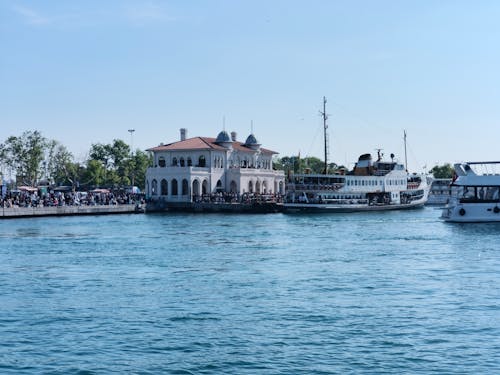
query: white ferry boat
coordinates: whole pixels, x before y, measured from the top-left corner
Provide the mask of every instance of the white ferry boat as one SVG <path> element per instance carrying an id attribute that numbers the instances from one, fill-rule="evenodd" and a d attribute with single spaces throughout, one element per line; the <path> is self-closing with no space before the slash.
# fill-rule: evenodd
<path id="1" fill-rule="evenodd" d="M 454 165 L 456 177 L 451 185 L 451 194 L 449 203 L 443 210 L 442 217 L 445 221 L 454 222 L 500 222 L 500 174 L 496 173 L 488 173 L 500 165 L 500 162 L 475 162 L 459 163 Z M 481 169 L 487 173 L 480 172 Z"/>
<path id="2" fill-rule="evenodd" d="M 428 198 L 429 188 L 426 175 L 409 174 L 406 169 L 406 131 L 405 134 L 405 165 L 398 163 L 394 161 L 394 154 L 391 154 L 391 161 L 382 161 L 382 154 L 379 148 L 377 161 L 373 162 L 370 154 L 361 155 L 353 170 L 347 173 L 340 174 L 326 174 L 328 167 L 328 148 L 326 104 L 326 100 L 324 96 L 322 115 L 323 119 L 325 156 L 324 161 L 324 168 L 325 174 L 299 174 L 290 176 L 286 185 L 286 192 L 283 207 L 284 213 L 307 212 L 345 212 L 390 210 L 423 207 Z"/>
<path id="3" fill-rule="evenodd" d="M 380 151 L 378 159 L 372 163 L 372 159 L 370 154 L 361 155 L 353 170 L 346 174 L 299 174 L 291 176 L 286 186 L 286 195 L 283 205 L 284 211 L 288 213 L 301 212 L 341 212 L 374 211 L 417 208 L 423 206 L 428 199 L 429 186 L 425 175 L 409 174 L 405 169 L 404 165 L 393 161 L 382 161 Z"/>
<path id="4" fill-rule="evenodd" d="M 452 182 L 452 178 L 432 178 L 430 185 L 430 189 L 426 205 L 443 206 L 448 203 L 450 196 L 450 185 Z"/>

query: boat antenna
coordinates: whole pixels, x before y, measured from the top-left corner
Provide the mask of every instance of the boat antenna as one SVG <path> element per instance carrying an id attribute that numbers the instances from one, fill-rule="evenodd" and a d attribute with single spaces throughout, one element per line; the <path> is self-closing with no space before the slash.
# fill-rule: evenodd
<path id="1" fill-rule="evenodd" d="M 320 114 L 321 114 L 323 119 L 324 135 L 324 173 L 322 174 L 327 174 L 328 170 L 328 136 L 327 131 L 328 127 L 327 122 L 328 116 L 326 113 L 326 105 L 327 101 L 326 97 L 323 97 L 323 109 L 322 113 L 320 110 Z"/>
<path id="2" fill-rule="evenodd" d="M 405 168 L 406 172 L 408 172 L 407 163 L 407 134 L 405 129 L 404 132 L 404 144 L 405 160 Z"/>

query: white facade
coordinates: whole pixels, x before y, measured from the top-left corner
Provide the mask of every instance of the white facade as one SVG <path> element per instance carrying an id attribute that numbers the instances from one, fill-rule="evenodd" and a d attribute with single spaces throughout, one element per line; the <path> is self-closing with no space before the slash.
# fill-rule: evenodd
<path id="1" fill-rule="evenodd" d="M 167 145 L 162 145 L 149 149 L 153 154 L 153 166 L 148 169 L 146 175 L 146 196 L 151 199 L 160 199 L 170 202 L 190 202 L 202 196 L 217 193 L 232 193 L 236 195 L 241 195 L 245 193 L 268 194 L 284 194 L 284 172 L 272 170 L 272 157 L 277 152 L 261 148 L 254 136 L 250 135 L 244 143 L 237 142 L 235 132 L 231 137 L 224 131 L 220 132 L 217 138 L 199 137 L 185 139 L 186 130 L 181 128 L 181 140 Z"/>

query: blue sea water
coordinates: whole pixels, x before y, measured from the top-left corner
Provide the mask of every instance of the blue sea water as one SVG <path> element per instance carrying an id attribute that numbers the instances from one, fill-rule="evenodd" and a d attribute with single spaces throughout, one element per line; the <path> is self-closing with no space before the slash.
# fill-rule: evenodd
<path id="1" fill-rule="evenodd" d="M 500 224 L 455 225 L 441 222 L 436 208 L 411 211 L 328 215 L 280 215 L 158 214 L 0 220 L 0 374 L 8 374 L 369 374 L 500 374 Z"/>

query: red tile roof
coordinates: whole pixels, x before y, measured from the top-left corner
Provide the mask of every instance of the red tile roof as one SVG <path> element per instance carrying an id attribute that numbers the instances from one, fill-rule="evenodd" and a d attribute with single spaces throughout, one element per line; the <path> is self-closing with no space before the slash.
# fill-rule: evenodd
<path id="1" fill-rule="evenodd" d="M 148 149 L 147 151 L 159 152 L 160 151 L 172 151 L 195 150 L 225 150 L 225 148 L 215 143 L 216 138 L 204 137 L 193 137 L 195 138 L 190 138 L 183 141 L 174 142 L 169 144 L 159 146 Z M 240 142 L 232 142 L 233 148 L 235 150 L 247 152 L 254 151 Z M 259 148 L 261 152 L 267 154 L 279 154 L 277 152 L 263 148 Z"/>

